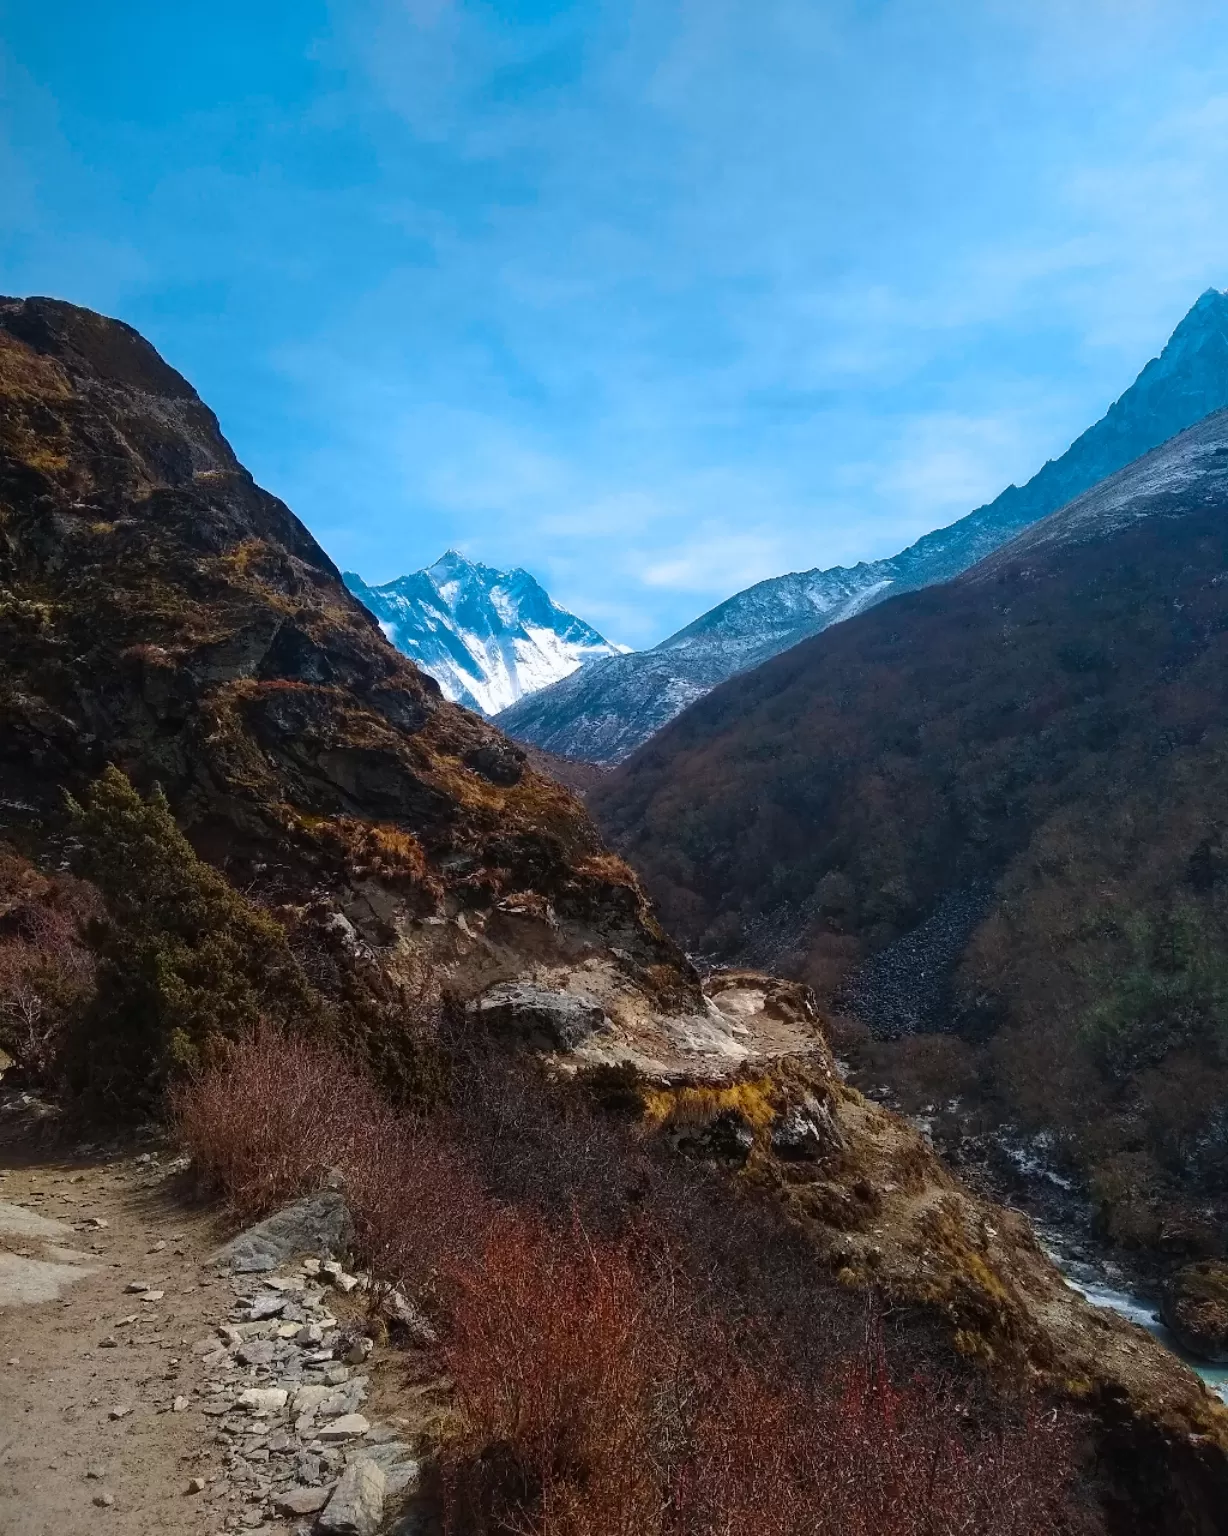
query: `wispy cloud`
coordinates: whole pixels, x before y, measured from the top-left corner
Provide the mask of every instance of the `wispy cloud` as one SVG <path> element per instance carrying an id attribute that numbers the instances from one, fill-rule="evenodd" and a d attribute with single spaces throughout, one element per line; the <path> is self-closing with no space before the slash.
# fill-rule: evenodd
<path id="1" fill-rule="evenodd" d="M 216 25 L 201 35 L 193 6 L 166 9 L 144 28 L 123 16 L 61 32 L 51 11 L 28 8 L 0 46 L 0 234 L 9 288 L 58 290 L 139 323 L 202 387 L 251 466 L 302 513 L 340 562 L 383 580 L 456 545 L 497 564 L 525 564 L 617 638 L 646 644 L 752 580 L 786 569 L 872 558 L 969 509 L 1058 452 L 1118 394 L 1204 286 L 1228 284 L 1228 35 L 1211 0 L 938 0 L 921 8 L 910 0 L 628 0 L 493 6 L 473 0 L 348 0 L 270 9 L 217 0 Z"/>

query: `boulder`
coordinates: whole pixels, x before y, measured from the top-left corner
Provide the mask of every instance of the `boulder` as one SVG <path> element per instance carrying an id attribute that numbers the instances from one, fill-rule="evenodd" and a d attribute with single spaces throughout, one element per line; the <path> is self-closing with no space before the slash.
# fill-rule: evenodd
<path id="1" fill-rule="evenodd" d="M 370 1422 L 362 1414 L 350 1411 L 317 1429 L 317 1438 L 323 1442 L 335 1442 L 358 1438 L 366 1434 L 370 1427 Z"/>
<path id="2" fill-rule="evenodd" d="M 422 1347 L 431 1347 L 438 1343 L 437 1332 L 420 1308 L 399 1289 L 388 1287 L 377 1293 L 376 1306 L 382 1316 L 405 1330 L 413 1344 Z"/>
<path id="3" fill-rule="evenodd" d="M 610 1022 L 603 1009 L 589 998 L 524 982 L 497 984 L 468 1005 L 470 1014 L 494 1033 L 512 1037 L 519 1042 L 550 1050 L 573 1050 L 593 1035 L 609 1027 Z"/>
<path id="4" fill-rule="evenodd" d="M 1228 1260 L 1205 1260 L 1186 1265 L 1170 1277 L 1161 1297 L 1161 1318 L 1188 1353 L 1211 1363 L 1228 1365 Z"/>
<path id="5" fill-rule="evenodd" d="M 680 1150 L 690 1155 L 740 1166 L 746 1162 L 754 1146 L 755 1130 L 738 1110 L 723 1110 L 704 1126 L 682 1133 L 677 1143 Z"/>
<path id="6" fill-rule="evenodd" d="M 276 1497 L 275 1506 L 280 1513 L 299 1517 L 315 1513 L 322 1509 L 329 1499 L 329 1489 L 322 1487 L 298 1487 L 280 1494 Z"/>
<path id="7" fill-rule="evenodd" d="M 808 1097 L 806 1104 L 792 1107 L 778 1120 L 772 1130 L 771 1143 L 773 1152 L 782 1159 L 788 1161 L 815 1161 L 844 1149 L 845 1141 L 828 1108 Z"/>
<path id="8" fill-rule="evenodd" d="M 385 1473 L 371 1457 L 360 1457 L 345 1469 L 318 1521 L 318 1530 L 337 1536 L 373 1536 L 381 1522 L 386 1488 Z"/>
<path id="9" fill-rule="evenodd" d="M 243 1273 L 263 1273 L 272 1271 L 293 1257 L 306 1254 L 321 1256 L 344 1250 L 352 1240 L 352 1222 L 343 1196 L 335 1190 L 322 1190 L 289 1205 L 241 1233 L 210 1256 L 209 1264 Z"/>

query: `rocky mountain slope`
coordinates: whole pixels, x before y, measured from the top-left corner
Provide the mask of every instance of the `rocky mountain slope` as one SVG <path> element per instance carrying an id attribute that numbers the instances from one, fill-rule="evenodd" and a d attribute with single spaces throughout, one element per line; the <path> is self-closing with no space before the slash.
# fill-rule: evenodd
<path id="1" fill-rule="evenodd" d="M 625 648 L 612 644 L 581 619 L 559 606 L 530 574 L 520 568 L 507 573 L 467 560 L 451 549 L 428 568 L 373 588 L 352 572 L 344 575 L 346 586 L 377 619 L 386 637 L 438 683 L 445 698 L 491 716 L 592 662 L 621 654 Z"/>
<path id="2" fill-rule="evenodd" d="M 390 645 L 301 523 L 241 467 L 197 393 L 130 328 L 55 300 L 0 300 L 0 836 L 42 856 L 64 831 L 64 791 L 78 794 L 111 761 L 143 789 L 158 782 L 195 847 L 239 885 L 294 914 L 302 947 L 343 967 L 350 985 L 388 994 L 388 981 L 411 989 L 424 970 L 469 986 L 524 970 L 529 955 L 561 964 L 616 945 L 637 979 L 661 1000 L 697 997 L 681 957 L 654 921 L 631 873 L 605 850 L 588 817 L 566 789 L 531 769 L 520 750 L 480 719 L 441 698 L 439 687 Z"/>
<path id="3" fill-rule="evenodd" d="M 896 598 L 713 692 L 589 794 L 598 821 L 644 876 L 670 924 L 692 946 L 720 957 L 777 965 L 809 981 L 887 1038 L 943 1030 L 951 1043 L 930 1097 L 966 1091 L 996 1116 L 1040 1130 L 1088 1179 L 1106 1235 L 1157 1254 L 1220 1252 L 1228 1209 L 1228 1079 L 1222 1018 L 1228 980 L 1228 888 L 1222 796 L 1228 661 L 1228 412 L 1218 412 L 1041 522 L 949 585 Z M 917 1059 L 906 1037 L 898 1059 Z"/>
<path id="4" fill-rule="evenodd" d="M 1009 487 L 998 498 L 947 528 L 930 533 L 893 558 L 851 566 L 795 573 L 764 581 L 732 597 L 650 651 L 616 658 L 557 684 L 505 712 L 499 722 L 511 735 L 557 754 L 605 764 L 621 761 L 685 708 L 721 682 L 898 593 L 950 580 L 1032 524 L 1143 454 L 1228 403 L 1228 294 L 1208 289 L 1179 324 L 1159 358 L 1151 360 L 1125 394 L 1057 460 L 1048 462 L 1023 488 Z"/>

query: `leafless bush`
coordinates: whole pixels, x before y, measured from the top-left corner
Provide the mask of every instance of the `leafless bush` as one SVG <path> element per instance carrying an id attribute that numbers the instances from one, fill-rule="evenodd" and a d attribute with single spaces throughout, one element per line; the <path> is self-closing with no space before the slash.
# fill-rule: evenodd
<path id="1" fill-rule="evenodd" d="M 650 1287 L 645 1287 L 626 1244 L 592 1244 L 577 1225 L 562 1233 L 523 1213 L 508 1212 L 494 1221 L 476 1266 L 451 1272 L 453 1307 L 446 1356 L 469 1432 L 449 1449 L 447 1478 L 449 1525 L 458 1531 L 538 1531 L 554 1536 L 639 1536 L 660 1528 L 663 1492 L 653 1415 L 666 1357 L 675 1346 L 659 1329 Z"/>
<path id="2" fill-rule="evenodd" d="M 800 1383 L 784 1355 L 753 1364 L 724 1320 L 706 1314 L 675 1284 L 664 1233 L 647 1232 L 616 1242 L 592 1242 L 578 1225 L 562 1233 L 517 1212 L 497 1220 L 476 1266 L 454 1276 L 454 1307 L 445 1354 L 469 1431 L 449 1448 L 445 1484 L 451 1528 L 463 1536 L 500 1531 L 552 1536 L 1049 1536 L 1076 1529 L 1068 1498 L 1073 1457 L 1064 1430 L 1029 1416 L 993 1431 L 973 1424 L 959 1399 L 926 1382 L 892 1382 L 876 1327 L 857 1358 L 819 1387 Z"/>
<path id="3" fill-rule="evenodd" d="M 49 1087 L 58 1075 L 66 1032 L 88 1003 L 94 989 L 95 960 L 84 939 L 84 928 L 100 908 L 95 891 L 86 883 L 67 876 L 45 877 L 17 857 L 0 854 L 0 1037 L 0 1041 L 32 1083 Z"/>
<path id="4" fill-rule="evenodd" d="M 389 1115 L 362 1138 L 355 1157 L 345 1166 L 347 1189 L 359 1244 L 367 1263 L 381 1280 L 412 1293 L 437 1292 L 440 1275 L 445 1271 L 455 1272 L 475 1262 L 495 1214 L 495 1204 L 457 1145 L 418 1123 Z"/>
<path id="5" fill-rule="evenodd" d="M 263 1027 L 224 1047 L 211 1065 L 170 1089 L 170 1115 L 177 1135 L 190 1154 L 201 1187 L 222 1195 L 237 1215 L 245 1219 L 261 1216 L 278 1204 L 320 1184 L 330 1168 L 352 1169 L 393 1118 L 367 1075 L 332 1048 Z"/>
<path id="6" fill-rule="evenodd" d="M 362 1255 L 378 1276 L 428 1301 L 438 1325 L 464 1428 L 443 1450 L 441 1485 L 445 1527 L 456 1536 L 1052 1536 L 1081 1530 L 1069 1498 L 1074 1462 L 1065 1428 L 1026 1414 L 1010 1422 L 982 1417 L 967 1395 L 926 1378 L 893 1379 L 877 1326 L 850 1352 L 845 1324 L 829 1327 L 812 1260 L 760 1202 L 738 1202 L 649 1158 L 628 1133 L 559 1106 L 540 1085 L 490 1062 L 475 1062 L 452 1119 L 412 1120 L 388 1107 L 366 1077 L 335 1051 L 264 1031 L 245 1039 L 176 1094 L 177 1123 L 203 1174 L 241 1212 L 257 1214 L 338 1164 L 345 1177 Z"/>

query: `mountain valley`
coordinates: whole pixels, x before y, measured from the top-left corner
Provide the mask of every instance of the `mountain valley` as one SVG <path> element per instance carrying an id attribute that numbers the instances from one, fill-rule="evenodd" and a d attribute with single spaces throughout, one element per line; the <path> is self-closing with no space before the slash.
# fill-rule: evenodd
<path id="1" fill-rule="evenodd" d="M 241 467 L 197 393 L 131 328 L 59 301 L 0 299 L 0 1063 L 21 1115 L 102 1115 L 112 1128 L 171 1112 L 204 1190 L 248 1217 L 338 1183 L 354 1213 L 353 1259 L 399 1322 L 355 1320 L 337 1347 L 358 1359 L 414 1333 L 387 1390 L 413 1405 L 416 1368 L 456 1394 L 417 1447 L 429 1517 L 483 1531 L 541 1528 L 544 1488 L 582 1510 L 599 1494 L 621 1513 L 599 1527 L 691 1536 L 737 1508 L 745 1529 L 917 1536 L 919 1479 L 974 1533 L 1212 1536 L 1228 1498 L 1228 1413 L 1173 1354 L 1067 1287 L 1022 1218 L 963 1187 L 913 1126 L 848 1086 L 831 1048 L 834 1025 L 801 982 L 735 968 L 699 975 L 578 800 L 493 725 L 454 703 L 385 637 L 303 525 Z M 1073 790 L 1100 775 L 1117 795 L 1113 857 L 1129 858 L 1135 906 L 1180 863 L 1200 935 L 1219 922 L 1218 838 L 1197 797 L 1215 766 L 1220 546 L 1215 514 L 1228 460 L 1220 417 L 1151 460 L 1144 494 L 1127 474 L 990 574 L 892 601 L 714 691 L 589 797 L 646 872 L 680 934 L 733 954 L 739 941 L 718 906 L 783 963 L 831 989 L 961 887 L 1018 860 L 1011 943 L 977 952 L 987 996 L 1009 965 L 1040 967 L 1026 817 L 1068 814 L 1073 866 L 1090 859 Z M 313 1426 L 285 1415 L 295 1382 L 276 1373 L 308 1345 L 281 1291 L 217 1346 L 218 1396 L 188 1400 L 174 1435 L 213 1435 L 249 1490 L 214 1527 L 264 1529 L 277 1488 L 259 1471 Z M 796 762 L 812 749 L 804 667 L 874 635 L 873 688 L 844 684 L 821 762 L 867 787 L 845 826 L 839 781 L 801 787 L 756 709 L 781 687 Z M 929 731 L 907 725 L 928 691 L 899 683 L 901 611 L 926 616 L 960 688 L 989 622 L 1005 673 Z M 813 933 L 762 899 L 835 859 L 787 817 L 814 814 L 816 792 L 848 857 L 836 927 Z M 651 775 L 703 732 L 745 718 L 761 743 L 665 804 Z M 1217 974 L 1198 957 L 1181 972 L 1189 1007 L 1178 1051 L 1210 1050 L 1206 1005 Z M 1128 1009 L 1103 1027 L 1126 1072 L 1166 1038 Z M 1054 626 L 1070 591 L 1118 624 L 1099 652 Z M 735 849 L 719 893 L 695 874 L 718 840 L 703 819 L 714 812 L 726 834 L 752 828 L 762 850 Z M 901 719 L 883 767 L 865 770 L 859 721 L 877 702 Z M 1076 756 L 1086 743 L 1164 767 L 1161 793 Z M 347 1411 L 320 1429 L 344 1441 L 378 1469 L 379 1429 Z M 1061 773 L 1010 747 L 1017 719 L 1048 724 Z M 737 799 L 739 774 L 765 762 L 783 787 L 751 810 Z M 349 1401 L 350 1367 L 327 1346 L 296 1367 L 319 1373 Z M 952 741 L 976 747 L 950 813 L 941 810 Z M 423 1515 L 422 1502 L 364 1513 L 364 1531 Z M 1055 683 L 1042 686 L 1022 637 L 1059 657 Z M 298 1488 L 303 1507 L 377 1473 L 341 1471 L 335 1489 Z M 1144 729 L 1127 710 L 1125 677 L 1154 701 Z M 899 1436 L 873 1406 L 887 1400 L 923 1427 Z M 1146 842 L 1148 815 L 1175 829 L 1171 855 Z M 532 1430 L 498 1416 L 507 1401 L 536 1404 Z M 718 1496 L 713 1512 L 673 1518 L 684 1497 Z M 5 1330 L 47 1327 L 50 1299 Z M 44 1261 L 6 1250 L 6 1273 Z M 865 1367 L 867 1316 L 883 1334 Z M 1091 574 L 1110 548 L 1114 580 Z M 816 844 L 799 877 L 786 862 Z M 1010 669 L 1027 660 L 1030 697 Z M 942 590 L 964 605 L 947 621 Z"/>
<path id="2" fill-rule="evenodd" d="M 1228 922 L 1221 868 L 1227 613 L 1228 412 L 1218 412 L 1085 493 L 948 584 L 894 598 L 713 691 L 589 793 L 604 830 L 642 874 L 671 928 L 694 950 L 721 962 L 767 964 L 805 980 L 848 1021 L 842 1044 L 912 1109 L 941 1120 L 948 1104 L 953 1138 L 998 1126 L 1040 1137 L 1052 1163 L 1090 1190 L 1100 1237 L 1154 1279 L 1223 1254 L 1228 1083 L 1223 1029 Z"/>

